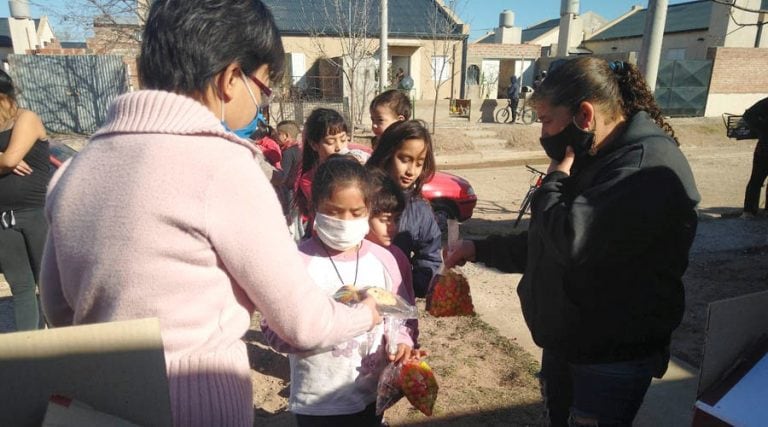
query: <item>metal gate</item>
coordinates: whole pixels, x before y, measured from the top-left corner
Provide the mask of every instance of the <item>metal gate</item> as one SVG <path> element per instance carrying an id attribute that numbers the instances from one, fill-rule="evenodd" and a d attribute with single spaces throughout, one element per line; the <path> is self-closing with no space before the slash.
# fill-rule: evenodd
<path id="1" fill-rule="evenodd" d="M 109 104 L 119 95 L 128 90 L 126 67 L 121 56 L 109 55 L 73 55 L 69 56 L 49 55 L 8 55 L 11 76 L 19 91 L 19 105 L 38 113 L 49 132 L 89 134 L 95 131 L 105 120 Z"/>
<path id="2" fill-rule="evenodd" d="M 675 117 L 704 116 L 713 63 L 711 60 L 662 60 L 659 65 L 655 95 L 656 100 L 664 115 Z"/>

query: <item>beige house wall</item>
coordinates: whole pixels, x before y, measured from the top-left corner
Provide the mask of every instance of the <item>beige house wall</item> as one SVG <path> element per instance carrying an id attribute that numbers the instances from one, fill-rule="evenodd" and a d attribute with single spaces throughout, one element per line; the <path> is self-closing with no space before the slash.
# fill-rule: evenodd
<path id="1" fill-rule="evenodd" d="M 674 49 L 685 49 L 685 59 L 690 60 L 695 59 L 702 60 L 707 58 L 707 46 L 706 39 L 707 33 L 704 31 L 696 31 L 683 33 L 667 34 L 663 38 L 661 59 L 666 59 L 669 50 Z M 617 53 L 634 52 L 639 53 L 642 45 L 642 37 L 628 38 L 600 41 L 588 40 L 583 43 L 584 46 L 595 54 L 604 55 Z"/>
<path id="2" fill-rule="evenodd" d="M 543 46 L 549 46 L 558 44 L 559 32 L 559 27 L 555 28 L 551 29 L 538 37 L 528 42 L 528 43 Z"/>
<path id="3" fill-rule="evenodd" d="M 713 3 L 709 27 L 709 33 L 707 41 L 707 46 L 738 47 L 754 47 L 757 34 L 757 24 L 760 14 L 755 13 L 735 8 L 718 3 Z M 738 6 L 758 11 L 761 7 L 761 0 L 735 0 Z"/>
<path id="4" fill-rule="evenodd" d="M 431 40 L 401 39 L 389 38 L 389 56 L 408 56 L 410 60 L 410 73 L 414 81 L 413 97 L 418 100 L 423 99 L 432 99 L 435 93 L 435 88 L 431 70 L 432 56 L 436 54 L 443 55 L 442 45 L 439 41 L 437 45 Z M 303 53 L 305 57 L 305 73 L 319 60 L 326 57 L 332 58 L 343 55 L 342 40 L 338 38 L 315 38 L 303 36 L 283 36 L 282 40 L 286 53 Z M 455 60 L 453 80 L 453 90 L 454 97 L 459 97 L 462 62 L 461 47 L 461 41 L 454 41 L 455 49 L 448 52 L 449 60 Z M 451 80 L 440 86 L 439 97 L 444 99 L 451 96 Z M 379 39 L 371 39 L 368 45 L 375 55 L 379 50 Z"/>

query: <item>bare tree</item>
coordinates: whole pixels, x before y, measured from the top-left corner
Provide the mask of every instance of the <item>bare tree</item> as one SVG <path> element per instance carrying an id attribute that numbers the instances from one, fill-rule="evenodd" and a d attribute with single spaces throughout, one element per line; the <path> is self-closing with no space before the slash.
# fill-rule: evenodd
<path id="1" fill-rule="evenodd" d="M 141 38 L 141 30 L 144 25 L 149 0 L 80 0 L 64 2 L 53 4 L 40 0 L 31 2 L 60 23 L 64 28 L 56 29 L 57 33 L 69 34 L 75 37 L 84 38 L 100 31 L 99 38 L 106 45 L 121 45 L 140 44 Z"/>
<path id="2" fill-rule="evenodd" d="M 369 98 L 376 90 L 375 62 L 374 54 L 378 48 L 377 34 L 373 34 L 378 14 L 377 6 L 379 2 L 372 0 L 302 0 L 302 15 L 314 47 L 321 58 L 340 72 L 348 89 L 350 113 L 353 124 L 361 124 Z"/>
<path id="3" fill-rule="evenodd" d="M 430 57 L 426 58 L 431 70 L 431 79 L 433 83 L 434 93 L 432 124 L 431 131 L 434 135 L 435 130 L 438 101 L 441 87 L 448 82 L 453 83 L 453 79 L 460 73 L 462 64 L 459 59 L 459 67 L 456 67 L 456 49 L 460 48 L 462 41 L 467 35 L 467 27 L 461 23 L 456 13 L 457 7 L 461 5 L 459 0 L 433 0 L 428 20 L 432 49 L 427 51 Z"/>

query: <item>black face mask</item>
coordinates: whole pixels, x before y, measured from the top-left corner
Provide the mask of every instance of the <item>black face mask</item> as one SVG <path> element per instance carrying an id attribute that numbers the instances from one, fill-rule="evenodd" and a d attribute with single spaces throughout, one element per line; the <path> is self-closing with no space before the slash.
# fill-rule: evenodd
<path id="1" fill-rule="evenodd" d="M 557 161 L 562 161 L 565 156 L 567 146 L 570 145 L 573 149 L 577 159 L 589 154 L 594 141 L 594 133 L 590 131 L 581 130 L 573 121 L 559 133 L 551 136 L 540 138 L 540 142 L 544 150 L 549 157 Z"/>

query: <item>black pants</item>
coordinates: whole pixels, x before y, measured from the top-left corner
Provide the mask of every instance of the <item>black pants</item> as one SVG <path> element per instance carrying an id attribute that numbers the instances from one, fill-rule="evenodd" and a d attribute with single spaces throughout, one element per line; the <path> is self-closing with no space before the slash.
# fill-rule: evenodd
<path id="1" fill-rule="evenodd" d="M 753 157 L 752 170 L 749 182 L 746 187 L 744 205 L 744 212 L 755 214 L 757 213 L 759 206 L 761 188 L 763 184 L 768 176 L 768 153 L 763 152 L 767 150 L 756 151 Z M 764 206 L 768 211 L 768 187 L 766 190 L 766 203 Z M 757 144 L 768 144 L 768 141 L 761 141 Z"/>
<path id="2" fill-rule="evenodd" d="M 17 330 L 33 330 L 41 327 L 38 299 L 36 295 L 36 284 L 39 278 L 41 262 L 47 231 L 47 225 L 42 208 L 32 209 L 14 210 L 12 216 L 8 211 L 5 216 L 5 225 L 9 228 L 0 228 L 0 267 L 11 289 Z"/>
<path id="3" fill-rule="evenodd" d="M 315 416 L 296 414 L 297 425 L 300 427 L 378 427 L 381 425 L 382 417 L 375 414 L 377 403 L 373 402 L 366 407 L 363 411 L 352 414 L 329 416 Z"/>

